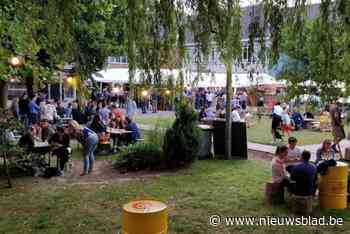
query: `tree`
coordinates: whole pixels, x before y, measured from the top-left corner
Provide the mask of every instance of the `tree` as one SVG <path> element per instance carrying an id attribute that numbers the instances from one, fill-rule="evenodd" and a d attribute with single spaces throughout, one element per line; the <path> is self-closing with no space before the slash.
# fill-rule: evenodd
<path id="1" fill-rule="evenodd" d="M 348 47 L 348 36 L 349 28 L 346 27 L 347 16 L 342 15 L 342 11 L 346 10 L 346 5 L 339 5 L 335 4 L 330 1 L 325 0 L 321 2 L 319 16 L 315 19 L 307 19 L 306 10 L 306 6 L 301 4 L 290 10 L 291 14 L 283 27 L 282 34 L 282 42 L 280 46 L 280 50 L 289 57 L 289 61 L 279 78 L 289 82 L 288 88 L 289 96 L 292 97 L 302 94 L 319 94 L 323 100 L 328 101 L 336 99 L 343 95 L 342 91 L 342 87 L 348 83 L 347 75 L 348 77 L 349 66 L 347 62 L 349 52 Z M 306 81 L 313 84 L 318 87 L 312 90 L 310 85 L 306 90 L 301 84 Z"/>
<path id="2" fill-rule="evenodd" d="M 30 94 L 34 83 L 47 82 L 51 79 L 58 77 L 57 72 L 62 71 L 66 63 L 76 63 L 76 74 L 83 80 L 90 78 L 92 73 L 103 68 L 108 55 L 121 53 L 124 39 L 123 21 L 125 17 L 125 1 L 109 0 L 96 1 L 88 0 L 49 0 L 10 1 L 5 0 L 0 3 L 0 36 L 1 40 L 0 55 L 0 77 L 4 84 L 11 77 L 16 76 L 22 78 L 28 85 L 28 90 Z M 7 62 L 10 56 L 20 56 L 24 65 L 15 69 L 9 66 Z"/>
<path id="3" fill-rule="evenodd" d="M 221 59 L 225 65 L 226 69 L 227 82 L 226 85 L 226 134 L 225 132 L 226 146 L 225 153 L 227 159 L 231 158 L 231 127 L 232 123 L 231 118 L 232 81 L 232 68 L 235 62 L 240 58 L 242 49 L 241 38 L 241 28 L 240 21 L 241 17 L 240 2 L 239 0 L 214 1 L 209 0 L 207 1 L 189 1 L 193 11 L 195 12 L 191 19 L 194 30 L 194 36 L 198 46 L 201 50 L 204 56 L 208 55 L 209 48 L 213 45 L 211 39 L 215 42 L 214 46 L 218 49 Z"/>

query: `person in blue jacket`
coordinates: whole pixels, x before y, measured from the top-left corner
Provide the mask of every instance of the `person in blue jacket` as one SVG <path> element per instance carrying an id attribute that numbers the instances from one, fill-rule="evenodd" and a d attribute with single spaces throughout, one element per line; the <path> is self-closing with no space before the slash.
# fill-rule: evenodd
<path id="1" fill-rule="evenodd" d="M 126 119 L 127 124 L 126 126 L 126 130 L 133 132 L 131 134 L 131 141 L 134 142 L 141 138 L 140 130 L 139 129 L 135 122 L 133 122 L 132 118 L 128 117 Z"/>
<path id="2" fill-rule="evenodd" d="M 73 130 L 79 141 L 83 146 L 84 168 L 84 170 L 81 176 L 92 173 L 93 169 L 95 156 L 94 155 L 94 151 L 96 150 L 99 140 L 98 135 L 93 131 L 87 127 L 84 127 L 81 125 L 76 121 L 72 120 L 71 122 L 70 120 L 70 125 Z"/>
<path id="3" fill-rule="evenodd" d="M 29 125 L 32 125 L 37 123 L 39 119 L 40 108 L 36 102 L 37 100 L 37 96 L 33 96 L 31 100 L 28 104 L 29 114 Z"/>

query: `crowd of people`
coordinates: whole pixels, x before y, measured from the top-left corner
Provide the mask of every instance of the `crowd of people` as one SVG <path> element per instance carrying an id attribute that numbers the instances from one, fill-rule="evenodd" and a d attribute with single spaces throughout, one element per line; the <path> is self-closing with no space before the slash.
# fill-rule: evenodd
<path id="1" fill-rule="evenodd" d="M 305 112 L 303 116 L 296 108 L 291 112 L 287 104 L 282 105 L 280 102 L 277 102 L 272 111 L 272 126 L 271 131 L 273 139 L 273 143 L 276 143 L 276 139 L 282 139 L 283 135 L 291 136 L 291 132 L 306 128 L 306 119 L 314 120 L 314 115 L 309 112 Z M 329 120 L 332 133 L 334 137 L 332 147 L 334 151 L 338 152 L 342 155 L 339 145 L 340 141 L 345 138 L 345 133 L 344 128 L 343 119 L 345 115 L 340 107 L 340 104 L 337 102 L 332 102 L 328 107 L 328 105 L 322 110 L 321 115 L 322 116 Z"/>
<path id="2" fill-rule="evenodd" d="M 199 120 L 202 120 L 204 118 L 225 118 L 226 112 L 226 96 L 225 92 L 221 89 L 199 89 L 195 94 L 195 109 L 199 111 Z M 252 115 L 248 109 L 248 96 L 246 92 L 242 91 L 237 93 L 233 95 L 231 105 L 231 118 L 233 122 L 246 122 L 247 127 L 252 127 Z M 185 94 L 191 104 L 193 95 L 191 91 L 187 90 Z"/>
<path id="3" fill-rule="evenodd" d="M 24 124 L 25 130 L 21 135 L 18 144 L 26 150 L 26 153 L 35 153 L 35 142 L 48 142 L 52 149 L 52 155 L 56 155 L 59 158 L 58 175 L 63 175 L 65 166 L 68 160 L 71 151 L 70 144 L 72 138 L 77 139 L 83 146 L 84 169 L 82 175 L 85 175 L 93 171 L 94 153 L 98 145 L 101 140 L 111 140 L 108 128 L 117 129 L 123 129 L 131 133 L 126 135 L 117 143 L 122 144 L 128 144 L 136 141 L 141 138 L 140 130 L 137 125 L 133 120 L 137 112 L 137 106 L 134 100 L 130 99 L 127 95 L 123 99 L 125 103 L 125 110 L 118 107 L 118 103 L 112 102 L 107 98 L 92 99 L 80 105 L 78 101 L 64 104 L 59 101 L 49 100 L 39 95 L 28 96 L 24 94 L 19 98 L 13 99 L 10 109 L 11 113 L 11 117 L 16 118 Z"/>

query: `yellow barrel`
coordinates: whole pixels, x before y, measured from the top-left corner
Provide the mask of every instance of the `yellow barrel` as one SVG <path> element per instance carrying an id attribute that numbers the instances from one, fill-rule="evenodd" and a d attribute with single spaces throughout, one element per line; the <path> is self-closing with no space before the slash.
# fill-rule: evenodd
<path id="1" fill-rule="evenodd" d="M 168 216 L 167 207 L 164 203 L 154 200 L 149 199 L 145 200 L 139 200 L 133 201 L 128 203 L 123 206 L 122 219 L 122 234 L 167 234 L 168 226 Z"/>
<path id="2" fill-rule="evenodd" d="M 337 167 L 329 167 L 326 174 L 320 177 L 319 190 L 319 195 L 320 207 L 322 208 L 339 209 L 343 209 L 347 208 L 347 194 L 348 172 L 348 164 L 341 162 L 337 162 Z"/>

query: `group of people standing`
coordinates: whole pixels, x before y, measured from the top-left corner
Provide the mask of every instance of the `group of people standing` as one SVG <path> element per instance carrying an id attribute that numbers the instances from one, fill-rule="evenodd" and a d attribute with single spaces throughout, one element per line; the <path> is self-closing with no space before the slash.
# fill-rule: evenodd
<path id="1" fill-rule="evenodd" d="M 304 118 L 314 118 L 313 114 L 306 112 L 303 117 L 295 108 L 291 114 L 287 105 L 283 105 L 279 102 L 277 102 L 272 111 L 272 126 L 271 131 L 273 139 L 273 143 L 276 143 L 276 139 L 282 139 L 282 135 L 285 134 L 290 137 L 292 131 L 301 129 L 306 127 Z M 339 152 L 342 158 L 342 153 L 339 144 L 341 140 L 345 139 L 345 134 L 343 120 L 343 114 L 339 103 L 333 102 L 322 111 L 322 115 L 324 115 L 330 119 L 330 124 L 332 129 L 333 139 L 332 149 L 336 152 Z M 280 129 L 282 133 L 279 132 Z"/>

